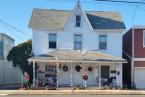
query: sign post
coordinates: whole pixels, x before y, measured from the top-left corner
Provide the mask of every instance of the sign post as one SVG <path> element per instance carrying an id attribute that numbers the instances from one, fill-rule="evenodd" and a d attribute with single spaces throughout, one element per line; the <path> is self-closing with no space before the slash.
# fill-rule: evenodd
<path id="1" fill-rule="evenodd" d="M 30 78 L 27 72 L 24 73 L 24 78 L 27 83 L 30 79 Z"/>
<path id="2" fill-rule="evenodd" d="M 29 75 L 26 71 L 24 74 L 25 85 L 26 83 L 27 87 L 29 87 L 29 83 L 28 83 L 30 79 Z"/>

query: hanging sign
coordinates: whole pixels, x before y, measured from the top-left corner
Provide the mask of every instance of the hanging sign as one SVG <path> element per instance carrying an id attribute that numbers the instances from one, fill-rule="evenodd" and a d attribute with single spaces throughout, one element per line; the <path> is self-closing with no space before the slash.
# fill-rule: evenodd
<path id="1" fill-rule="evenodd" d="M 83 75 L 83 78 L 85 81 L 88 80 L 88 75 Z"/>

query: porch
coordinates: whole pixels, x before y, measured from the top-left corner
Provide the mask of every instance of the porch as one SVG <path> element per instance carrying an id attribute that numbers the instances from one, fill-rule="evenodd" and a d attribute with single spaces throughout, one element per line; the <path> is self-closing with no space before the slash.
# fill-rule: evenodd
<path id="1" fill-rule="evenodd" d="M 121 58 L 115 57 L 114 57 L 110 55 L 99 52 L 93 51 L 82 51 L 64 50 L 57 50 L 53 52 L 48 54 L 49 55 L 42 55 L 38 57 L 31 57 L 33 58 L 29 59 L 29 62 L 33 62 L 33 85 L 34 87 L 45 86 L 67 87 L 99 87 L 99 88 L 107 86 L 116 87 L 122 87 L 122 63 L 126 62 L 127 61 Z M 35 71 L 36 65 L 39 68 Z"/>

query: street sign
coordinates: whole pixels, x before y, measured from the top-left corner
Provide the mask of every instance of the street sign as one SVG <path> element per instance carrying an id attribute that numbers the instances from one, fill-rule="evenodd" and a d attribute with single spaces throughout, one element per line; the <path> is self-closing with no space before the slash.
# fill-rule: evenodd
<path id="1" fill-rule="evenodd" d="M 83 78 L 85 81 L 88 80 L 88 75 L 83 75 Z"/>
<path id="2" fill-rule="evenodd" d="M 25 81 L 29 81 L 30 79 L 30 78 L 27 72 L 26 73 L 25 71 L 24 76 Z"/>

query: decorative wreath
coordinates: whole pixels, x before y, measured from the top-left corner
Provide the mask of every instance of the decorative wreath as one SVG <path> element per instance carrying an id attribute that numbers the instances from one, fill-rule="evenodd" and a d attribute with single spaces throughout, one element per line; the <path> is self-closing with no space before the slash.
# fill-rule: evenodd
<path id="1" fill-rule="evenodd" d="M 88 67 L 88 71 L 90 71 L 90 72 L 94 69 L 91 67 L 92 66 Z"/>
<path id="2" fill-rule="evenodd" d="M 78 64 L 75 68 L 77 72 L 81 72 L 80 71 L 82 67 L 81 68 Z"/>
<path id="3" fill-rule="evenodd" d="M 66 66 L 63 66 L 63 71 L 66 72 L 68 71 L 68 66 L 64 65 Z"/>

